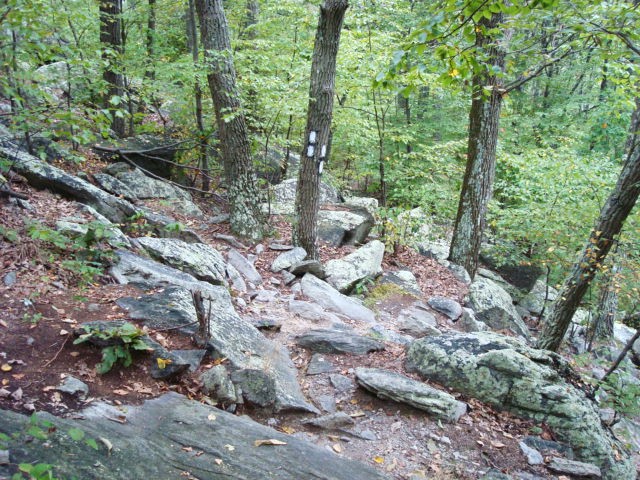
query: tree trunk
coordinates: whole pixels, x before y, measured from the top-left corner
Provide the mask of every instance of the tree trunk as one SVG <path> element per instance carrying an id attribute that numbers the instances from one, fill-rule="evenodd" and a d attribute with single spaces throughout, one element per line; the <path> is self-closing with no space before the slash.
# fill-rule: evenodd
<path id="1" fill-rule="evenodd" d="M 479 21 L 476 36 L 476 49 L 488 51 L 487 71 L 474 74 L 472 85 L 472 104 L 469 116 L 469 133 L 466 171 L 464 177 L 449 255 L 449 261 L 464 266 L 473 279 L 477 269 L 479 252 L 485 225 L 485 218 L 492 191 L 495 174 L 496 152 L 502 96 L 501 92 L 502 80 L 488 69 L 492 66 L 504 71 L 505 59 L 504 49 L 492 38 L 483 32 L 499 27 L 503 20 L 503 14 L 493 14 L 490 19 L 483 18 Z M 490 87 L 490 93 L 484 90 Z"/>
<path id="2" fill-rule="evenodd" d="M 124 101 L 124 78 L 119 64 L 123 49 L 122 26 L 122 0 L 101 0 L 99 4 L 100 14 L 100 41 L 103 45 L 103 59 L 107 65 L 103 73 L 103 78 L 108 87 L 107 92 L 103 100 L 104 108 L 110 110 L 112 119 L 111 128 L 118 137 L 125 137 L 125 119 L 123 115 L 117 115 L 116 109 L 112 102 L 112 98 L 117 97 Z"/>
<path id="3" fill-rule="evenodd" d="M 209 191 L 210 187 L 209 152 L 209 142 L 204 127 L 202 101 L 202 88 L 197 73 L 196 74 L 194 84 L 195 119 L 198 132 L 198 141 L 199 163 L 202 175 L 202 190 Z M 188 4 L 187 19 L 187 42 L 192 54 L 192 58 L 196 71 L 199 60 L 198 35 L 196 24 L 196 16 L 194 0 L 189 0 Z"/>
<path id="4" fill-rule="evenodd" d="M 252 28 L 258 23 L 259 11 L 259 4 L 257 0 L 247 0 L 246 7 L 246 15 L 244 25 L 245 34 L 247 39 L 253 40 L 256 36 L 255 28 Z"/>
<path id="5" fill-rule="evenodd" d="M 156 0 L 148 0 L 148 16 L 147 21 L 146 42 L 147 56 L 146 61 L 145 78 L 151 80 L 155 80 L 155 55 L 156 21 Z"/>
<path id="6" fill-rule="evenodd" d="M 601 289 L 600 294 L 597 311 L 597 315 L 594 322 L 593 331 L 593 338 L 603 340 L 613 338 L 613 331 L 615 316 L 618 306 L 618 296 L 616 286 L 616 278 L 620 272 L 620 265 L 615 263 L 612 269 L 607 272 L 605 282 Z"/>
<path id="7" fill-rule="evenodd" d="M 335 86 L 336 64 L 342 25 L 345 13 L 348 7 L 348 0 L 326 0 L 321 7 L 314 47 L 311 72 L 307 121 L 303 143 L 295 206 L 295 219 L 293 237 L 293 243 L 306 249 L 309 258 L 318 259 L 317 234 L 317 215 L 319 204 L 319 186 L 321 173 L 328 158 L 328 151 L 330 147 L 330 134 Z"/>
<path id="8" fill-rule="evenodd" d="M 232 231 L 240 236 L 255 240 L 260 239 L 263 234 L 263 217 L 259 208 L 259 196 L 251 156 L 247 127 L 236 86 L 236 74 L 232 59 L 228 27 L 221 0 L 196 0 L 196 7 L 200 20 L 202 41 L 209 70 L 207 77 L 213 101 L 218 129 L 224 169 L 230 204 L 230 221 Z"/>
<path id="9" fill-rule="evenodd" d="M 614 238 L 620 233 L 626 219 L 632 210 L 640 194 L 640 146 L 636 144 L 629 151 L 616 185 L 602 209 L 596 224 L 579 259 L 574 265 L 571 273 L 565 281 L 556 301 L 553 305 L 550 315 L 546 320 L 538 342 L 538 348 L 557 351 L 560 346 L 572 318 L 591 282 L 602 265 L 614 242 Z M 631 136 L 638 132 L 640 116 L 636 111 L 632 117 L 632 123 L 630 131 Z"/>

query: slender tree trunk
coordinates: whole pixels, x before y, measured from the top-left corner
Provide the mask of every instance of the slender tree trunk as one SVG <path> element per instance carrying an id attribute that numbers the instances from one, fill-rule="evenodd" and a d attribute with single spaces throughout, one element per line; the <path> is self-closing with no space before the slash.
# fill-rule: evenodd
<path id="1" fill-rule="evenodd" d="M 111 112 L 112 119 L 111 128 L 118 137 L 125 137 L 125 118 L 121 115 L 116 115 L 116 109 L 111 101 L 113 97 L 117 97 L 124 101 L 124 78 L 119 63 L 122 59 L 123 44 L 122 31 L 122 0 L 101 0 L 99 4 L 100 14 L 100 41 L 103 45 L 103 59 L 107 65 L 103 73 L 103 78 L 108 87 L 103 103 L 105 108 Z"/>
<path id="2" fill-rule="evenodd" d="M 209 141 L 204 128 L 202 98 L 202 89 L 199 78 L 196 72 L 194 83 L 194 89 L 195 117 L 198 134 L 198 141 L 199 163 L 202 175 L 202 189 L 209 192 L 210 186 L 209 149 Z M 188 44 L 191 50 L 193 63 L 197 70 L 199 59 L 198 34 L 196 23 L 196 12 L 194 0 L 189 0 L 187 16 L 187 32 Z"/>
<path id="3" fill-rule="evenodd" d="M 148 16 L 147 20 L 146 43 L 147 54 L 146 63 L 145 77 L 151 81 L 155 80 L 155 62 L 156 16 L 156 0 L 148 0 Z"/>
<path id="4" fill-rule="evenodd" d="M 202 41 L 209 70 L 207 77 L 214 105 L 219 135 L 230 205 L 230 221 L 232 231 L 240 236 L 256 240 L 262 238 L 264 225 L 259 206 L 259 196 L 251 156 L 250 146 L 245 118 L 241 107 L 239 94 L 236 87 L 236 74 L 232 59 L 228 27 L 221 0 L 196 0 L 196 7 L 200 20 Z"/>
<path id="5" fill-rule="evenodd" d="M 630 149 L 616 185 L 602 209 L 595 227 L 592 231 L 580 257 L 574 265 L 571 273 L 565 281 L 552 308 L 549 316 L 546 320 L 538 342 L 538 348 L 557 351 L 561 344 L 572 318 L 591 282 L 601 267 L 614 242 L 615 237 L 620 233 L 625 221 L 632 210 L 640 194 L 640 146 L 634 144 L 634 148 Z M 640 116 L 634 112 L 630 131 L 630 135 L 634 135 L 638 131 Z"/>
<path id="6" fill-rule="evenodd" d="M 319 206 L 319 190 L 320 176 L 327 160 L 330 146 L 330 134 L 335 86 L 336 64 L 342 25 L 345 13 L 348 7 L 348 0 L 326 0 L 321 7 L 314 47 L 310 83 L 308 112 L 299 173 L 295 206 L 295 218 L 293 236 L 293 243 L 306 249 L 309 258 L 318 259 L 317 234 L 317 214 Z"/>
<path id="7" fill-rule="evenodd" d="M 255 39 L 256 35 L 254 27 L 258 22 L 259 12 L 259 2 L 256 0 L 247 0 L 246 7 L 246 14 L 244 26 L 246 38 L 251 40 Z"/>
<path id="8" fill-rule="evenodd" d="M 618 296 L 616 286 L 616 278 L 620 272 L 620 265 L 615 263 L 612 269 L 607 272 L 605 282 L 601 289 L 600 294 L 597 311 L 597 315 L 594 322 L 593 331 L 593 339 L 611 339 L 613 336 L 613 331 L 615 316 L 618 306 Z"/>
<path id="9" fill-rule="evenodd" d="M 473 75 L 473 96 L 469 119 L 468 157 L 448 260 L 465 267 L 472 279 L 477 269 L 479 252 L 485 225 L 485 217 L 492 192 L 492 188 L 495 175 L 496 153 L 502 97 L 501 91 L 502 80 L 492 72 L 487 71 Z M 487 69 L 491 66 L 504 70 L 505 60 L 505 50 L 492 38 L 484 33 L 499 26 L 503 20 L 503 14 L 493 14 L 490 19 L 483 18 L 479 21 L 476 36 L 476 49 L 488 51 Z"/>

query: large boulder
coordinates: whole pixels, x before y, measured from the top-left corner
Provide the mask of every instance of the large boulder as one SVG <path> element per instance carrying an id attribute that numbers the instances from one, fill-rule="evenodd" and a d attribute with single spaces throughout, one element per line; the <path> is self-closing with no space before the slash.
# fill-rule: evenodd
<path id="1" fill-rule="evenodd" d="M 370 338 L 359 335 L 343 329 L 321 329 L 309 331 L 297 337 L 295 343 L 314 352 L 323 353 L 332 353 L 362 355 L 375 351 L 384 350 L 384 344 Z"/>
<path id="2" fill-rule="evenodd" d="M 194 276 L 200 280 L 219 285 L 226 285 L 226 263 L 220 253 L 212 247 L 203 243 L 187 243 L 179 239 L 144 237 L 140 237 L 136 239 L 151 256 L 164 263 Z"/>
<path id="3" fill-rule="evenodd" d="M 233 479 L 266 479 L 295 480 L 317 478 L 341 480 L 377 480 L 387 478 L 371 467 L 342 457 L 327 450 L 259 424 L 245 416 L 237 416 L 186 398 L 176 393 L 169 393 L 138 406 L 117 407 L 102 403 L 96 403 L 74 419 L 63 419 L 44 413 L 38 414 L 37 419 L 9 411 L 0 411 L 0 433 L 7 437 L 7 447 L 12 465 L 0 465 L 0 478 L 11 478 L 13 466 L 20 463 L 45 463 L 53 465 L 56 478 L 77 478 L 89 480 L 166 479 L 195 478 L 206 480 Z M 45 421 L 53 423 L 51 428 L 41 427 L 48 438 L 40 439 L 24 434 L 33 422 L 40 424 Z M 83 432 L 85 440 L 92 439 L 97 448 L 93 448 L 83 440 L 72 440 L 70 432 Z M 261 446 L 259 440 L 272 440 Z M 123 418 L 127 421 L 113 421 Z"/>
<path id="4" fill-rule="evenodd" d="M 462 415 L 466 413 L 467 407 L 464 403 L 456 400 L 452 395 L 397 373 L 381 369 L 357 367 L 355 371 L 356 380 L 360 386 L 376 394 L 379 398 L 388 399 L 398 402 L 407 404 L 427 412 L 435 417 L 451 422 L 456 422 Z"/>
<path id="5" fill-rule="evenodd" d="M 318 214 L 318 238 L 322 241 L 334 246 L 351 245 L 364 243 L 368 235 L 375 223 L 373 216 L 364 209 L 354 208 L 347 210 L 321 210 Z"/>
<path id="6" fill-rule="evenodd" d="M 530 348 L 517 339 L 487 332 L 461 334 L 449 334 L 415 340 L 407 350 L 406 368 L 428 379 L 521 417 L 549 425 L 560 440 L 570 444 L 580 460 L 595 464 L 603 470 L 603 478 L 610 480 L 635 478 L 634 468 L 623 447 L 615 441 L 609 430 L 602 425 L 596 405 L 580 390 L 569 382 L 575 375 L 562 357 L 552 352 Z"/>
<path id="7" fill-rule="evenodd" d="M 302 292 L 308 299 L 312 300 L 324 308 L 335 313 L 339 314 L 351 319 L 367 323 L 375 323 L 375 315 L 372 311 L 365 307 L 356 299 L 343 295 L 327 283 L 310 274 L 306 274 L 301 281 Z"/>
<path id="8" fill-rule="evenodd" d="M 273 188 L 273 195 L 274 203 L 281 204 L 294 204 L 296 197 L 297 185 L 298 179 L 288 179 L 280 183 Z M 340 196 L 337 190 L 327 183 L 321 181 L 319 189 L 319 204 L 335 204 L 341 202 Z"/>
<path id="9" fill-rule="evenodd" d="M 519 301 L 518 305 L 535 315 L 540 315 L 545 307 L 556 299 L 558 295 L 558 291 L 554 288 L 547 285 L 545 277 L 541 277 L 536 282 L 530 292 Z"/>
<path id="10" fill-rule="evenodd" d="M 285 348 L 264 337 L 251 323 L 239 317 L 233 307 L 230 294 L 225 287 L 203 282 L 188 274 L 145 258 L 123 251 L 117 253 L 120 261 L 111 270 L 111 275 L 120 283 L 138 283 L 150 288 L 173 286 L 179 286 L 190 292 L 201 291 L 205 302 L 205 311 L 210 312 L 209 321 L 209 336 L 208 347 L 214 357 L 227 359 L 232 370 L 261 370 L 273 380 L 275 387 L 275 401 L 273 406 L 277 411 L 290 410 L 318 411 L 305 401 L 296 377 L 296 369 Z M 176 326 L 184 328 L 184 314 L 191 317 L 191 325 L 197 325 L 195 308 L 183 312 L 179 322 Z M 157 299 L 162 302 L 158 307 L 157 312 L 160 316 L 166 306 L 164 299 L 150 296 L 145 298 L 146 303 Z"/>
<path id="11" fill-rule="evenodd" d="M 374 278 L 382 272 L 381 266 L 385 250 L 385 246 L 380 240 L 375 240 L 366 244 L 350 254 L 340 259 L 334 259 L 327 262 L 325 266 L 326 282 L 327 282 L 343 293 L 349 293 L 358 282 L 367 278 Z"/>
<path id="12" fill-rule="evenodd" d="M 483 322 L 493 329 L 504 329 L 527 338 L 530 336 L 528 328 L 524 323 L 515 308 L 511 297 L 507 292 L 493 281 L 483 277 L 477 277 L 470 287 L 469 292 L 469 302 L 470 306 L 474 311 L 478 320 Z"/>

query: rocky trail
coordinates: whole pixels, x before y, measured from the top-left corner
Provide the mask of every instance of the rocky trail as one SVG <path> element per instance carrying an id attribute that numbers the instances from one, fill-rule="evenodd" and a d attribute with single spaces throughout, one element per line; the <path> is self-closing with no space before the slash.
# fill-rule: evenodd
<path id="1" fill-rule="evenodd" d="M 321 262 L 306 261 L 304 250 L 291 247 L 288 221 L 296 185 L 289 180 L 277 185 L 270 206 L 273 237 L 251 246 L 230 235 L 223 211 L 193 199 L 188 193 L 126 164 L 97 161 L 80 177 L 22 152 L 4 133 L 0 153 L 13 162 L 13 188 L 29 198 L 0 200 L 3 242 L 0 246 L 0 376 L 0 478 L 9 478 L 20 463 L 52 463 L 59 478 L 294 478 L 497 479 L 636 478 L 640 426 L 631 419 L 616 422 L 586 395 L 589 390 L 564 357 L 529 347 L 547 290 L 538 280 L 523 291 L 490 270 L 482 269 L 472 283 L 465 271 L 443 259 L 443 241 L 434 241 L 427 227 L 415 233 L 414 246 L 390 256 L 371 232 L 375 222 L 375 199 L 342 200 L 330 186 L 324 186 L 320 220 Z M 67 238 L 85 238 L 98 221 L 107 233 L 93 247 L 111 251 L 108 272 L 97 282 L 77 282 L 83 273 L 64 268 L 53 231 Z M 133 352 L 131 367 L 116 365 L 104 375 L 95 372 L 104 348 L 122 346 L 122 333 L 129 322 L 141 328 L 142 351 Z M 46 226 L 40 236 L 26 233 L 36 222 Z M 578 334 L 569 343 L 580 349 Z M 631 361 L 624 367 L 638 374 Z"/>

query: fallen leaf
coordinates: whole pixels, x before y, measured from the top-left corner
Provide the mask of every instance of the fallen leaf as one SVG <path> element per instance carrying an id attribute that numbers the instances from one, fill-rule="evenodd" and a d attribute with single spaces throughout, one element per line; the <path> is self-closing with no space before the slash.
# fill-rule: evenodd
<path id="1" fill-rule="evenodd" d="M 384 462 L 384 458 L 380 456 L 375 456 L 374 458 L 373 456 L 373 461 L 378 464 L 383 464 Z"/>
<path id="2" fill-rule="evenodd" d="M 217 459 L 214 459 L 214 461 L 217 465 L 221 465 L 223 462 L 223 460 L 219 458 L 215 458 Z"/>
<path id="3" fill-rule="evenodd" d="M 112 391 L 114 392 L 113 393 L 120 396 L 124 396 L 128 395 L 129 392 L 126 390 L 120 389 L 116 389 Z"/>
<path id="4" fill-rule="evenodd" d="M 61 320 L 61 322 L 71 324 L 76 324 L 77 322 L 76 320 L 68 318 L 65 318 Z"/>
<path id="5" fill-rule="evenodd" d="M 61 329 L 59 333 L 60 336 L 65 336 L 69 334 L 69 331 L 65 330 L 66 329 Z"/>
<path id="6" fill-rule="evenodd" d="M 12 366 L 7 363 L 5 363 L 0 366 L 0 370 L 1 370 L 4 372 L 8 372 L 12 370 Z"/>
<path id="7" fill-rule="evenodd" d="M 161 369 L 165 369 L 167 366 L 168 365 L 172 363 L 172 360 L 170 359 L 164 359 L 159 357 L 156 359 L 158 367 Z"/>
<path id="8" fill-rule="evenodd" d="M 7 386 L 9 384 L 9 380 L 5 378 L 5 379 L 2 380 L 2 384 L 3 386 Z"/>
<path id="9" fill-rule="evenodd" d="M 476 443 L 481 446 L 484 446 L 484 442 L 483 442 L 479 440 L 477 440 Z"/>
<path id="10" fill-rule="evenodd" d="M 225 448 L 230 451 L 234 451 L 235 449 L 235 447 L 229 444 L 225 444 L 224 447 Z"/>
<path id="11" fill-rule="evenodd" d="M 208 420 L 211 421 L 215 421 L 217 417 L 213 414 L 209 414 L 207 417 Z"/>
<path id="12" fill-rule="evenodd" d="M 272 445 L 276 446 L 283 445 L 287 445 L 287 442 L 285 442 L 275 439 L 267 439 L 263 440 L 258 440 L 254 441 L 254 446 L 259 447 L 257 446 L 268 445 Z"/>
<path id="13" fill-rule="evenodd" d="M 0 326 L 5 327 L 3 328 L 8 328 L 8 324 L 3 320 L 0 320 Z"/>
<path id="14" fill-rule="evenodd" d="M 293 428 L 288 426 L 285 426 L 280 429 L 285 433 L 286 433 L 290 435 L 296 432 L 297 431 Z"/>
<path id="15" fill-rule="evenodd" d="M 366 415 L 364 411 L 360 410 L 359 410 L 350 414 L 349 414 L 351 418 L 361 417 Z"/>
<path id="16" fill-rule="evenodd" d="M 342 448 L 340 444 L 336 443 L 337 444 L 332 445 L 332 449 L 337 453 L 341 453 L 342 452 Z"/>
<path id="17" fill-rule="evenodd" d="M 397 467 L 398 463 L 396 458 L 394 458 L 391 464 L 390 464 L 386 467 L 386 471 L 390 472 L 391 471 L 395 469 Z"/>
<path id="18" fill-rule="evenodd" d="M 23 379 L 25 375 L 26 374 L 20 373 L 22 374 L 13 374 L 11 375 L 14 379 L 19 380 Z"/>
<path id="19" fill-rule="evenodd" d="M 195 457 L 199 457 L 199 456 L 203 455 L 204 452 L 202 451 L 198 451 L 197 453 L 196 451 Z"/>
<path id="20" fill-rule="evenodd" d="M 69 355 L 73 357 L 78 357 L 80 354 L 81 353 L 77 351 L 73 351 L 72 353 L 71 351 Z"/>
<path id="21" fill-rule="evenodd" d="M 104 444 L 107 449 L 107 455 L 109 456 L 111 453 L 113 446 L 111 442 L 106 438 L 102 437 L 97 438 Z"/>
<path id="22" fill-rule="evenodd" d="M 504 443 L 497 441 L 491 441 L 491 445 L 492 447 L 500 449 L 505 447 L 506 446 Z"/>
<path id="23" fill-rule="evenodd" d="M 192 447 L 182 447 L 182 450 L 186 452 L 190 452 L 194 450 L 193 449 Z"/>

